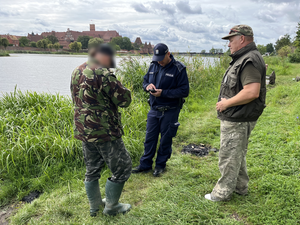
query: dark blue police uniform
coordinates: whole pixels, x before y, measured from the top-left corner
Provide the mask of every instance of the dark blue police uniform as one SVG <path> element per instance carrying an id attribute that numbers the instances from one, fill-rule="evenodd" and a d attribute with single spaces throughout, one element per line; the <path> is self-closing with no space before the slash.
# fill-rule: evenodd
<path id="1" fill-rule="evenodd" d="M 170 158 L 172 151 L 172 138 L 176 136 L 179 125 L 178 119 L 180 111 L 182 98 L 188 97 L 189 91 L 189 83 L 185 65 L 180 62 L 175 60 L 171 53 L 171 62 L 164 67 L 163 67 L 156 62 L 152 62 L 148 71 L 144 78 L 143 86 L 146 92 L 146 87 L 151 83 L 155 85 L 156 89 L 162 89 L 161 97 L 156 97 L 150 94 L 150 104 L 151 108 L 147 117 L 147 125 L 146 136 L 144 146 L 144 153 L 140 160 L 140 169 L 146 170 L 152 168 L 153 160 L 156 150 L 159 134 L 160 132 L 161 136 L 160 145 L 157 153 L 156 164 L 156 168 L 160 168 L 165 169 L 167 160 Z"/>

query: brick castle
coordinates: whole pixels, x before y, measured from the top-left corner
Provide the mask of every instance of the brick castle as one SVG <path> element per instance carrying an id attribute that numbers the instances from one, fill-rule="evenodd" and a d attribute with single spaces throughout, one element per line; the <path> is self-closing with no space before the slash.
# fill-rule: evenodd
<path id="1" fill-rule="evenodd" d="M 95 28 L 95 24 L 90 24 L 90 30 L 88 31 L 82 31 L 82 32 L 70 30 L 69 27 L 66 32 L 58 32 L 54 31 L 50 32 L 44 32 L 39 35 L 37 34 L 28 34 L 27 38 L 31 41 L 37 42 L 47 36 L 52 35 L 56 36 L 60 44 L 63 48 L 68 49 L 68 45 L 72 42 L 77 41 L 78 37 L 81 36 L 86 35 L 88 36 L 102 38 L 106 43 L 111 41 L 113 39 L 112 38 L 121 36 L 118 32 L 114 30 L 102 31 L 96 31 Z"/>
<path id="2" fill-rule="evenodd" d="M 71 30 L 68 28 L 66 32 L 55 32 L 57 31 L 45 32 L 41 33 L 40 35 L 38 34 L 31 33 L 30 35 L 28 32 L 27 38 L 28 38 L 30 42 L 36 42 L 50 35 L 54 35 L 58 39 L 59 43 L 63 48 L 64 49 L 69 49 L 69 44 L 72 42 L 77 41 L 78 37 L 86 35 L 87 36 L 95 37 L 103 39 L 106 43 L 110 42 L 114 37 L 122 37 L 116 30 L 98 31 L 96 31 L 95 24 L 90 24 L 90 30 L 88 31 L 75 31 Z M 150 44 L 152 43 L 147 44 L 147 42 L 143 43 L 140 37 L 137 37 L 134 43 L 131 44 L 137 44 L 135 45 L 140 46 L 140 50 L 131 50 L 130 52 L 134 53 L 147 54 L 152 54 L 153 52 L 153 48 L 154 46 Z M 0 35 L 3 38 L 7 38 L 10 44 L 14 47 L 19 49 L 19 39 L 23 36 L 17 36 L 8 34 L 6 35 Z M 127 51 L 121 50 L 125 52 Z"/>

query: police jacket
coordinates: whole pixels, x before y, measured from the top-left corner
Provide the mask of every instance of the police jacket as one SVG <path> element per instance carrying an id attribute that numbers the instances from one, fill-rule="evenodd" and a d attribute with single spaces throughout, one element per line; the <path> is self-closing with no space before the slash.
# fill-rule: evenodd
<path id="1" fill-rule="evenodd" d="M 229 67 L 225 73 L 221 86 L 218 100 L 221 101 L 221 98 L 225 98 L 228 99 L 233 97 L 239 93 L 243 88 L 240 79 L 240 75 L 245 66 L 250 61 L 254 66 L 261 74 L 261 86 L 259 98 L 258 98 L 247 104 L 231 107 L 222 112 L 218 112 L 218 118 L 222 120 L 230 121 L 235 122 L 245 122 L 256 121 L 263 112 L 264 108 L 266 107 L 265 103 L 266 97 L 266 70 L 265 63 L 261 55 L 257 49 L 254 42 L 249 44 L 232 55 L 231 54 L 232 60 Z"/>
<path id="2" fill-rule="evenodd" d="M 181 99 L 187 97 L 189 93 L 189 84 L 188 77 L 186 71 L 186 66 L 180 62 L 175 60 L 171 53 L 171 62 L 164 67 L 163 67 L 156 62 L 152 62 L 147 73 L 144 77 L 143 87 L 145 91 L 147 86 L 151 83 L 155 85 L 156 89 L 162 89 L 161 97 L 156 97 L 150 94 L 150 106 L 154 109 L 158 107 L 164 106 L 175 107 L 179 107 Z"/>

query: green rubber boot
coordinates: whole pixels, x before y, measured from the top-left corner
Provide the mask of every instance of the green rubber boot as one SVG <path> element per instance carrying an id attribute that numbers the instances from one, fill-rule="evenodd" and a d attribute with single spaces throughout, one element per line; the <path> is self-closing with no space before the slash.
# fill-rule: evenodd
<path id="1" fill-rule="evenodd" d="M 118 202 L 122 192 L 125 182 L 121 183 L 115 183 L 111 181 L 108 179 L 106 183 L 105 191 L 106 195 L 106 197 L 105 202 L 106 200 L 105 207 L 103 213 L 103 214 L 110 215 L 114 216 L 120 213 L 126 214 L 124 213 L 128 212 L 131 208 L 131 206 L 130 204 L 126 204 L 120 203 Z"/>
<path id="2" fill-rule="evenodd" d="M 84 182 L 87 196 L 90 204 L 90 216 L 95 217 L 99 211 L 100 209 L 100 207 L 104 207 L 105 205 L 102 200 L 100 191 L 99 184 L 98 180 L 95 180 L 90 182 L 86 181 Z"/>

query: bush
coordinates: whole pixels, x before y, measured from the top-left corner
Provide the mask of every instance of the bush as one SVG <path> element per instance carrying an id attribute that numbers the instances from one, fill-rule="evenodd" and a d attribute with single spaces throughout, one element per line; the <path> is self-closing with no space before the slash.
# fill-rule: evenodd
<path id="1" fill-rule="evenodd" d="M 30 45 L 32 47 L 37 47 L 36 42 L 31 42 Z"/>
<path id="2" fill-rule="evenodd" d="M 278 52 L 278 55 L 282 57 L 286 57 L 293 52 L 292 51 L 292 50 L 290 46 L 286 46 L 282 47 Z"/>
<path id="3" fill-rule="evenodd" d="M 9 56 L 9 53 L 8 55 L 7 51 L 0 50 L 0 56 Z"/>
<path id="4" fill-rule="evenodd" d="M 288 58 L 286 57 L 280 57 L 277 56 L 273 57 L 265 57 L 264 59 L 266 64 L 268 64 L 268 67 L 267 74 L 271 74 L 273 70 L 274 71 L 275 71 L 277 75 L 289 75 L 291 74 L 291 70 L 290 65 L 288 62 Z"/>
<path id="5" fill-rule="evenodd" d="M 296 52 L 292 54 L 289 54 L 288 59 L 289 57 L 289 62 L 294 63 L 300 63 L 300 49 L 296 50 L 298 51 L 294 51 Z"/>

